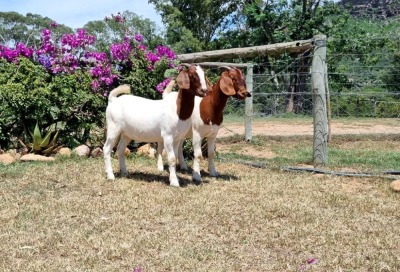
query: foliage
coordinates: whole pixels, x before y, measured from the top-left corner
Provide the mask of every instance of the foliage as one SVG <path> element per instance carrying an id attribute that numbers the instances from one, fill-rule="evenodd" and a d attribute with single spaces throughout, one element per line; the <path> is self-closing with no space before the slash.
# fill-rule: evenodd
<path id="1" fill-rule="evenodd" d="M 375 109 L 375 113 L 376 117 L 383 118 L 400 118 L 400 100 L 398 96 L 397 99 L 388 99 L 388 101 L 380 101 Z"/>
<path id="2" fill-rule="evenodd" d="M 153 50 L 159 45 L 164 43 L 164 40 L 156 24 L 148 19 L 144 19 L 133 12 L 127 10 L 121 13 L 107 17 L 103 20 L 91 21 L 85 24 L 84 29 L 90 34 L 96 37 L 96 42 L 95 47 L 97 51 L 104 52 L 109 52 L 111 44 L 116 43 L 124 39 L 125 36 L 130 35 L 132 36 L 137 33 L 140 33 L 143 38 L 143 42 L 147 45 L 149 49 Z"/>
<path id="3" fill-rule="evenodd" d="M 37 120 L 45 120 L 44 127 L 54 125 L 63 130 L 60 137 L 63 141 L 71 146 L 86 142 L 91 140 L 91 131 L 103 125 L 108 92 L 117 85 L 125 83 L 130 84 L 133 88 L 135 93 L 148 98 L 160 98 L 160 93 L 169 81 L 164 75 L 170 76 L 176 73 L 177 65 L 175 53 L 165 46 L 158 46 L 154 52 L 148 50 L 144 42 L 143 36 L 138 33 L 131 36 L 124 36 L 122 41 L 110 44 L 108 52 L 101 52 L 93 50 L 95 43 L 95 37 L 87 33 L 85 29 L 79 29 L 74 33 L 66 33 L 59 37 L 50 29 L 44 28 L 41 33 L 41 43 L 38 47 L 28 46 L 19 42 L 16 47 L 0 46 L 0 107 L 1 111 L 0 126 L 0 146 L 5 147 L 15 146 L 18 139 L 27 139 L 30 127 Z M 119 15 L 111 17 L 115 22 L 123 25 L 125 19 Z M 57 24 L 52 24 L 51 28 L 57 28 Z"/>
<path id="4" fill-rule="evenodd" d="M 28 13 L 24 16 L 16 12 L 0 12 L 0 37 L 2 38 L 2 42 L 10 47 L 15 47 L 18 43 L 23 43 L 29 46 L 35 46 L 41 44 L 41 30 L 51 25 L 55 26 L 55 22 L 47 17 L 43 17 L 37 14 Z M 72 29 L 64 25 L 57 25 L 55 31 L 58 37 L 63 33 L 72 33 Z"/>
<path id="5" fill-rule="evenodd" d="M 39 154 L 43 154 L 47 155 L 50 154 L 55 151 L 57 147 L 57 143 L 56 143 L 59 131 L 58 129 L 53 135 L 53 128 L 51 125 L 44 137 L 42 137 L 42 133 L 41 133 L 37 122 L 33 133 L 31 133 L 32 137 L 32 143 L 26 144 L 21 141 L 20 141 L 22 145 L 29 147 L 33 153 Z"/>
<path id="6" fill-rule="evenodd" d="M 400 76 L 399 78 L 400 72 L 400 50 L 393 55 L 393 57 L 392 64 L 390 69 L 387 72 L 384 77 L 385 82 L 387 82 L 388 86 L 388 90 L 395 93 L 400 93 Z"/>
<path id="7" fill-rule="evenodd" d="M 161 14 L 163 22 L 166 26 L 167 30 L 166 37 L 168 43 L 172 45 L 175 50 L 180 53 L 196 52 L 210 49 L 209 45 L 219 29 L 223 29 L 228 27 L 230 16 L 236 12 L 238 5 L 242 2 L 239 0 L 207 0 L 203 1 L 193 0 L 164 0 L 160 1 L 156 0 L 149 0 L 149 3 L 154 4 L 157 11 Z"/>

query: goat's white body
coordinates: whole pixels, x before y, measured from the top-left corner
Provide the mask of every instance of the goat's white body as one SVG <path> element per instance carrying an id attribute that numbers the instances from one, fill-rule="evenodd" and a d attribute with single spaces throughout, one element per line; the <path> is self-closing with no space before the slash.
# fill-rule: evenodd
<path id="1" fill-rule="evenodd" d="M 191 116 L 191 127 L 180 141 L 178 151 L 178 159 L 181 170 L 187 170 L 188 168 L 184 159 L 182 147 L 185 138 L 192 138 L 193 148 L 194 152 L 193 169 L 192 177 L 196 181 L 201 181 L 200 168 L 200 159 L 202 155 L 201 143 L 203 138 L 207 138 L 208 150 L 208 168 L 210 176 L 217 176 L 219 175 L 215 168 L 214 160 L 215 146 L 216 139 L 220 126 L 215 124 L 205 124 L 202 119 L 200 113 L 200 104 L 203 98 L 199 97 L 195 97 L 195 102 L 193 112 Z M 162 154 L 163 142 L 159 140 L 158 145 L 158 158 L 157 167 L 161 172 L 163 169 Z M 177 95 L 177 92 L 173 92 L 167 95 L 163 95 L 164 99 L 176 99 Z"/>
<path id="2" fill-rule="evenodd" d="M 178 149 L 179 142 L 184 139 L 188 131 L 191 127 L 191 119 L 183 120 L 179 119 L 177 112 L 176 96 L 169 96 L 161 100 L 152 100 L 132 95 L 122 95 L 124 96 L 110 98 L 106 112 L 107 128 L 107 140 L 104 147 L 104 155 L 107 177 L 110 181 L 115 179 L 112 169 L 110 153 L 119 135 L 121 135 L 119 144 L 117 149 L 121 173 L 127 174 L 124 155 L 124 150 L 131 140 L 139 142 L 164 142 L 170 168 L 170 184 L 173 186 L 179 186 L 175 168 L 176 162 L 176 156 Z M 122 91 L 119 93 L 126 93 L 126 91 Z"/>

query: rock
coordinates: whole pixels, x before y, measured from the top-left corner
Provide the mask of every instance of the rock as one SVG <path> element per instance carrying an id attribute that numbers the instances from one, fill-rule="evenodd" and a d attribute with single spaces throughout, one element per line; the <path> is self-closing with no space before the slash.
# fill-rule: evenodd
<path id="1" fill-rule="evenodd" d="M 124 154 L 125 156 L 126 157 L 131 155 L 131 150 L 130 152 L 129 148 L 125 148 Z M 115 156 L 117 159 L 118 157 L 118 155 L 116 151 Z"/>
<path id="2" fill-rule="evenodd" d="M 126 147 L 124 153 L 124 154 L 126 157 L 131 155 L 131 153 L 130 149 Z"/>
<path id="3" fill-rule="evenodd" d="M 145 144 L 137 149 L 137 154 L 142 155 L 143 155 L 147 156 L 151 158 L 154 158 L 156 153 L 156 149 L 151 146 L 151 144 Z"/>
<path id="4" fill-rule="evenodd" d="M 18 153 L 16 149 L 11 149 L 7 151 L 7 153 L 14 157 L 16 157 Z"/>
<path id="5" fill-rule="evenodd" d="M 20 161 L 22 162 L 39 161 L 46 162 L 53 161 L 56 159 L 53 157 L 48 157 L 40 155 L 32 154 L 28 154 L 21 156 Z"/>
<path id="6" fill-rule="evenodd" d="M 74 153 L 79 157 L 88 157 L 90 153 L 90 148 L 88 146 L 84 145 L 81 145 L 79 146 L 74 149 Z"/>
<path id="7" fill-rule="evenodd" d="M 398 192 L 400 192 L 400 180 L 394 180 L 390 185 L 390 187 L 393 191 Z"/>
<path id="8" fill-rule="evenodd" d="M 91 153 L 91 156 L 94 158 L 98 158 L 102 156 L 103 156 L 103 152 L 101 148 L 100 147 L 96 147 L 98 148 L 93 149 Z"/>
<path id="9" fill-rule="evenodd" d="M 0 163 L 8 165 L 9 164 L 15 163 L 16 162 L 16 158 L 14 157 L 10 154 L 0 154 Z"/>
<path id="10" fill-rule="evenodd" d="M 61 148 L 58 152 L 57 155 L 65 156 L 70 157 L 72 152 L 70 148 L 64 147 L 65 148 Z"/>

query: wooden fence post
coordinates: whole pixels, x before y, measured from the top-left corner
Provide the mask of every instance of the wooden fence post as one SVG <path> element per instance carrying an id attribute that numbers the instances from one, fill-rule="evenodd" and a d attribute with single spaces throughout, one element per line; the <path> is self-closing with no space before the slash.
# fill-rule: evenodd
<path id="1" fill-rule="evenodd" d="M 327 152 L 328 130 L 328 125 L 326 105 L 326 88 L 325 80 L 326 48 L 326 35 L 317 35 L 314 37 L 315 43 L 311 73 L 311 85 L 313 93 L 313 109 L 314 125 L 313 160 L 314 166 L 327 164 Z"/>
<path id="2" fill-rule="evenodd" d="M 247 97 L 245 100 L 245 137 L 246 141 L 251 141 L 252 139 L 252 126 L 253 106 L 253 97 Z M 253 69 L 254 65 L 252 63 L 248 63 L 247 66 L 246 79 L 246 83 L 247 91 L 251 93 L 253 96 Z"/>

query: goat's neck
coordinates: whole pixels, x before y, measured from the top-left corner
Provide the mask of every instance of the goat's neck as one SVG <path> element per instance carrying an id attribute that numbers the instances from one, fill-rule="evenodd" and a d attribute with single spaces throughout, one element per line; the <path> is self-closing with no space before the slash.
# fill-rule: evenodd
<path id="1" fill-rule="evenodd" d="M 212 125 L 210 124 L 220 125 L 223 121 L 223 111 L 226 105 L 227 101 L 229 97 L 222 92 L 220 88 L 219 81 L 213 86 L 212 90 L 203 98 L 200 104 L 200 115 L 205 125 L 206 124 Z"/>
<path id="2" fill-rule="evenodd" d="M 180 89 L 178 93 L 177 102 L 177 114 L 180 120 L 186 120 L 191 117 L 193 111 L 194 105 L 194 99 L 195 101 L 194 95 L 190 94 L 188 90 L 184 90 Z"/>

